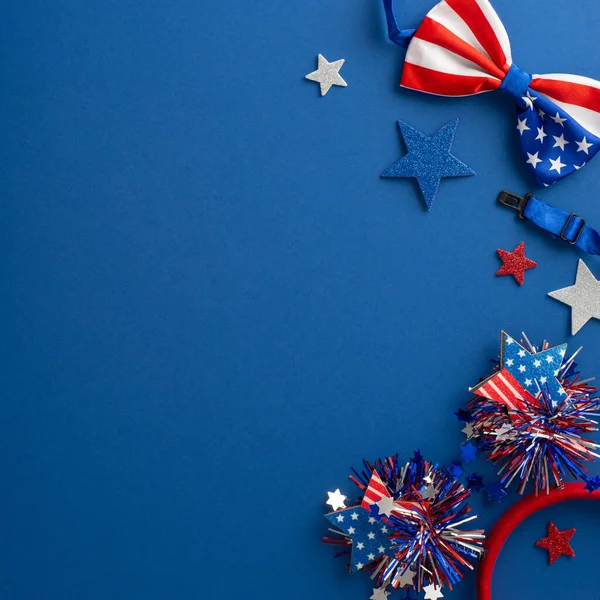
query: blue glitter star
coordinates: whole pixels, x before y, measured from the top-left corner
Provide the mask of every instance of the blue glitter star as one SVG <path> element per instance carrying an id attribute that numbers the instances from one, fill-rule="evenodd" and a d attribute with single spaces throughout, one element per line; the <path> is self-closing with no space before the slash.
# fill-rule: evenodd
<path id="1" fill-rule="evenodd" d="M 462 475 L 464 471 L 461 467 L 460 463 L 457 461 L 453 461 L 448 470 L 451 476 L 457 479 Z"/>
<path id="2" fill-rule="evenodd" d="M 499 503 L 500 503 L 507 493 L 503 485 L 500 482 L 496 481 L 485 486 L 485 490 L 490 500 L 494 500 Z"/>
<path id="3" fill-rule="evenodd" d="M 585 488 L 590 494 L 595 491 L 600 489 L 600 476 L 596 475 L 596 476 L 590 479 L 587 479 L 586 482 Z"/>
<path id="4" fill-rule="evenodd" d="M 471 412 L 460 408 L 454 414 L 456 415 L 458 420 L 464 422 L 469 423 L 473 421 L 473 418 Z"/>
<path id="5" fill-rule="evenodd" d="M 485 488 L 483 481 L 483 477 L 475 473 L 473 473 L 467 477 L 467 488 L 476 491 L 474 492 L 479 492 L 484 486 Z"/>
<path id="6" fill-rule="evenodd" d="M 403 121 L 397 121 L 407 149 L 407 153 L 384 171 L 380 177 L 400 178 L 413 177 L 417 179 L 428 210 L 430 210 L 437 193 L 441 179 L 445 177 L 454 177 L 475 175 L 474 171 L 450 153 L 459 119 L 455 119 L 444 126 L 431 136 L 426 136 Z"/>
<path id="7" fill-rule="evenodd" d="M 461 447 L 461 452 L 462 460 L 466 463 L 468 463 L 475 459 L 477 449 L 474 445 L 469 442 Z"/>

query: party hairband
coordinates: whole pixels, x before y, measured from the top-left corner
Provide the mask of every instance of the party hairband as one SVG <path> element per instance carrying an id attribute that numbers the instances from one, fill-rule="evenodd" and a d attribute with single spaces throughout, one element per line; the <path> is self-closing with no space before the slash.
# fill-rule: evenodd
<path id="1" fill-rule="evenodd" d="M 538 185 L 547 187 L 584 166 L 600 149 L 600 82 L 586 77 L 566 74 L 530 75 L 513 64 L 509 39 L 503 24 L 488 0 L 443 0 L 431 10 L 417 29 L 400 30 L 393 12 L 392 0 L 383 0 L 390 40 L 407 48 L 401 82 L 403 87 L 431 94 L 446 96 L 468 96 L 496 90 L 506 93 L 516 101 L 518 115 L 517 124 L 521 152 Z"/>
<path id="2" fill-rule="evenodd" d="M 501 548 L 513 529 L 527 516 L 545 506 L 576 498 L 600 498 L 600 476 L 588 480 L 583 462 L 595 460 L 599 446 L 588 437 L 597 427 L 596 420 L 600 407 L 597 389 L 581 377 L 575 359 L 579 351 L 567 358 L 567 344 L 552 347 L 546 342 L 534 347 L 526 338 L 520 343 L 502 331 L 500 356 L 493 373 L 471 389 L 474 395 L 466 409 L 455 413 L 466 425 L 463 431 L 468 438 L 460 454 L 467 463 L 478 449 L 500 468 L 501 480 L 484 486 L 482 477 L 474 473 L 461 482 L 463 471 L 460 461 L 455 461 L 447 468 L 426 461 L 418 450 L 405 464 L 396 455 L 370 464 L 366 460 L 360 472 L 353 469 L 349 479 L 359 488 L 358 497 L 347 506 L 348 498 L 338 489 L 329 493 L 327 503 L 333 511 L 325 515 L 333 527 L 323 541 L 343 548 L 336 557 L 347 557 L 350 574 L 365 570 L 374 581 L 372 600 L 386 600 L 395 589 L 411 590 L 424 591 L 426 600 L 437 600 L 443 596 L 442 589 L 451 589 L 481 559 L 477 580 L 479 600 L 490 600 L 492 572 Z M 472 492 L 485 488 L 490 498 L 500 501 L 514 481 L 519 481 L 519 494 L 532 484 L 535 492 L 511 508 L 494 527 L 486 540 L 483 530 L 466 525 L 477 519 L 467 502 Z M 586 483 L 564 483 L 569 475 Z"/>

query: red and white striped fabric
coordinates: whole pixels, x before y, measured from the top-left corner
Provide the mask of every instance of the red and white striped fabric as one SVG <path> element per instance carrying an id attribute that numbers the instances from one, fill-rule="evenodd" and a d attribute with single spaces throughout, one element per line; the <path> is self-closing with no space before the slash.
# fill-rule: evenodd
<path id="1" fill-rule="evenodd" d="M 511 410 L 524 410 L 526 407 L 526 400 L 531 403 L 535 400 L 533 396 L 523 388 L 507 369 L 503 369 L 471 389 L 474 394 L 505 404 Z"/>
<path id="2" fill-rule="evenodd" d="M 364 495 L 361 506 L 367 510 L 370 510 L 370 506 L 377 503 L 384 497 L 390 498 L 391 494 L 379 475 L 375 470 L 373 473 L 367 489 Z"/>
<path id="3" fill-rule="evenodd" d="M 502 22 L 488 0 L 443 0 L 430 11 L 414 34 L 407 51 L 401 86 L 427 93 L 445 96 L 467 96 L 495 90 L 499 88 L 513 63 L 509 38 Z M 566 74 L 533 75 L 528 88 L 546 96 L 592 134 L 600 137 L 600 82 L 586 77 Z"/>

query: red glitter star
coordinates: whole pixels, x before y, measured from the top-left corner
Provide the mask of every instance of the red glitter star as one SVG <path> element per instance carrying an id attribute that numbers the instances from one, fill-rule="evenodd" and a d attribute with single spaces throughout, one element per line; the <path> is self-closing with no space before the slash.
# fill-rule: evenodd
<path id="1" fill-rule="evenodd" d="M 496 273 L 497 276 L 512 275 L 519 284 L 519 285 L 523 285 L 525 271 L 538 266 L 537 263 L 525 256 L 525 247 L 523 241 L 512 253 L 502 249 L 498 249 L 498 254 L 503 263 L 502 267 Z"/>
<path id="2" fill-rule="evenodd" d="M 549 564 L 554 563 L 562 554 L 573 558 L 575 554 L 569 542 L 577 530 L 574 528 L 561 531 L 551 522 L 548 525 L 548 537 L 538 540 L 535 544 L 536 546 L 547 549 L 549 553 Z"/>

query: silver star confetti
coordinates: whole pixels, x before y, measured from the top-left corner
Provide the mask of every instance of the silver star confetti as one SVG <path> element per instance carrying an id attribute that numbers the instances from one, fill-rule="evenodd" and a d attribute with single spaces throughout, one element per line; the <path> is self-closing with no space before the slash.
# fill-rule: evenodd
<path id="1" fill-rule="evenodd" d="M 572 335 L 578 333 L 585 324 L 592 318 L 600 319 L 600 282 L 596 279 L 583 260 L 579 259 L 575 285 L 551 292 L 547 295 L 572 307 Z"/>
<path id="2" fill-rule="evenodd" d="M 329 499 L 325 503 L 331 506 L 333 511 L 337 511 L 337 510 L 342 508 L 346 508 L 345 504 L 346 496 L 342 495 L 339 489 L 336 489 L 335 492 L 328 492 Z"/>
<path id="3" fill-rule="evenodd" d="M 387 600 L 388 597 L 390 593 L 385 590 L 385 588 L 375 588 L 374 587 L 372 597 L 371 595 L 370 600 Z"/>
<path id="4" fill-rule="evenodd" d="M 433 583 L 430 585 L 426 586 L 422 589 L 425 593 L 425 597 L 424 595 L 425 600 L 436 600 L 443 597 L 443 595 L 439 586 L 436 587 Z"/>
<path id="5" fill-rule="evenodd" d="M 434 499 L 436 496 L 437 492 L 434 486 L 430 485 L 425 488 L 425 489 L 422 494 L 423 499 Z"/>
<path id="6" fill-rule="evenodd" d="M 412 586 L 416 572 L 410 569 L 408 569 L 403 573 L 394 579 L 398 583 L 399 587 Z"/>
<path id="7" fill-rule="evenodd" d="M 467 423 L 465 427 L 461 430 L 466 436 L 467 440 L 470 440 L 474 435 L 474 429 L 472 424 L 471 423 Z"/>
<path id="8" fill-rule="evenodd" d="M 344 63 L 344 59 L 339 60 L 329 63 L 320 53 L 318 56 L 318 69 L 306 75 L 305 78 L 314 81 L 319 82 L 320 86 L 321 96 L 326 95 L 330 88 L 334 85 L 345 87 L 347 86 L 346 81 L 339 75 L 339 71 Z"/>

